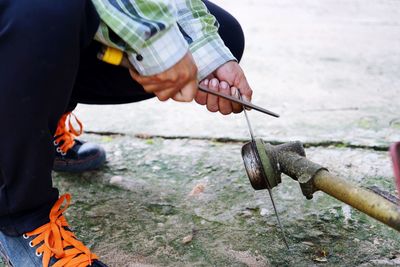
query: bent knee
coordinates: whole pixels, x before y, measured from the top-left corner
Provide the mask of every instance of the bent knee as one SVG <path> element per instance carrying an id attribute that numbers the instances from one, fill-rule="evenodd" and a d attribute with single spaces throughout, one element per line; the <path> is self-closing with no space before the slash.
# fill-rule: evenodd
<path id="1" fill-rule="evenodd" d="M 19 34 L 23 33 L 22 38 L 42 32 L 56 35 L 61 32 L 66 32 L 79 31 L 82 18 L 88 0 L 60 0 L 56 1 L 52 0 L 6 0 L 5 7 L 2 16 L 2 24 L 7 25 L 9 29 Z"/>

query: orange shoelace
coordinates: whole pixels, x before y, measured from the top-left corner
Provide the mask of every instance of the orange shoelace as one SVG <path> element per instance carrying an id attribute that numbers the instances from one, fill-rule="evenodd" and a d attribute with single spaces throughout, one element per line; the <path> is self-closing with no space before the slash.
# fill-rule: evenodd
<path id="1" fill-rule="evenodd" d="M 57 152 L 62 153 L 60 154 L 65 155 L 68 151 L 70 149 L 74 146 L 76 137 L 82 134 L 83 130 L 83 128 L 82 124 L 72 112 L 68 112 L 68 113 L 63 114 L 58 123 L 57 130 L 56 130 L 54 143 L 56 146 L 61 145 L 57 148 Z M 79 131 L 78 131 L 74 128 L 72 123 L 71 120 L 72 116 L 74 118 L 76 123 L 79 127 Z"/>
<path id="2" fill-rule="evenodd" d="M 51 257 L 54 257 L 59 260 L 51 267 L 85 267 L 92 264 L 92 260 L 99 258 L 95 254 L 91 253 L 89 249 L 79 241 L 78 241 L 73 233 L 66 228 L 68 224 L 65 218 L 62 214 L 68 207 L 70 203 L 71 197 L 68 193 L 60 197 L 54 205 L 50 212 L 49 219 L 50 217 L 50 222 L 40 227 L 35 230 L 24 235 L 24 237 L 37 236 L 31 241 L 30 246 L 34 247 L 40 245 L 35 252 L 43 256 L 42 261 L 43 267 L 48 267 Z M 67 201 L 64 207 L 62 209 L 61 206 L 65 200 Z"/>

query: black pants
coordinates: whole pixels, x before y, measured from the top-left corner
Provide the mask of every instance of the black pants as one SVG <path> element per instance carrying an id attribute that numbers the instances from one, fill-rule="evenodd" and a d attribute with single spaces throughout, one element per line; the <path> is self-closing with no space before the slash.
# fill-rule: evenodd
<path id="1" fill-rule="evenodd" d="M 54 159 L 53 135 L 59 118 L 65 111 L 73 109 L 77 103 L 102 104 L 114 104 L 134 102 L 147 99 L 154 95 L 145 92 L 139 84 L 132 80 L 126 69 L 109 65 L 96 59 L 96 54 L 99 44 L 92 40 L 99 23 L 98 16 L 89 0 L 0 0 L 0 182 L 0 231 L 10 235 L 18 235 L 30 231 L 47 222 L 50 209 L 58 197 L 58 190 L 52 187 L 51 171 Z M 204 1 L 210 10 L 217 18 L 220 23 L 220 33 L 226 44 L 239 60 L 243 54 L 244 40 L 240 26 L 232 16 L 212 3 Z"/>

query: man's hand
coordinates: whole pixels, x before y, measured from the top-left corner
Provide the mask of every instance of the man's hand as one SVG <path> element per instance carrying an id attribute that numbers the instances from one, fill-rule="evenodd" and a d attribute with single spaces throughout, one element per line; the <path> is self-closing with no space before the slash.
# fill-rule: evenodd
<path id="1" fill-rule="evenodd" d="M 134 79 L 143 86 L 145 91 L 156 95 L 160 101 L 165 101 L 171 98 L 180 102 L 189 102 L 193 100 L 198 90 L 197 83 L 197 68 L 190 52 L 188 52 L 179 62 L 164 72 L 150 76 L 141 76 L 134 71 L 130 70 L 132 78 Z"/>
<path id="2" fill-rule="evenodd" d="M 250 102 L 252 95 L 252 90 L 249 85 L 243 71 L 237 62 L 233 61 L 229 61 L 217 69 L 208 77 L 200 83 L 210 88 L 210 89 L 239 98 L 237 91 L 239 87 L 242 95 L 243 99 Z M 207 105 L 207 109 L 212 112 L 216 112 L 219 111 L 225 115 L 232 113 L 238 113 L 242 111 L 242 106 L 240 105 L 216 96 L 199 91 L 198 91 L 195 99 L 198 104 Z"/>

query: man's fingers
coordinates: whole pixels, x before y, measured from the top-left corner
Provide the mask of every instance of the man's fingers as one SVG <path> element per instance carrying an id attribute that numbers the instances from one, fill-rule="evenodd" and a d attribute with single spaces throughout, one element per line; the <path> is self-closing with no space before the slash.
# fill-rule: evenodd
<path id="1" fill-rule="evenodd" d="M 242 105 L 237 103 L 232 102 L 232 105 L 233 113 L 240 113 L 243 109 Z M 231 96 L 236 97 L 234 98 L 240 99 L 239 94 L 239 90 L 235 87 L 231 87 Z"/>
<path id="2" fill-rule="evenodd" d="M 165 101 L 171 98 L 176 101 L 181 102 L 191 102 L 194 98 L 196 95 L 198 89 L 196 81 L 191 81 L 181 89 L 179 90 L 174 86 L 168 87 L 164 87 L 160 90 L 153 91 L 157 97 L 160 101 Z M 153 87 L 157 86 L 155 85 L 150 85 L 152 86 L 148 86 L 150 91 L 151 90 L 155 90 Z"/>
<path id="3" fill-rule="evenodd" d="M 207 109 L 212 112 L 216 112 L 219 110 L 218 101 L 218 97 L 211 94 L 207 94 Z M 209 89 L 216 91 L 219 91 L 219 83 L 218 79 L 214 78 L 210 80 L 209 85 Z"/>
<path id="4" fill-rule="evenodd" d="M 197 82 L 196 81 L 192 81 L 186 85 L 177 93 L 171 98 L 175 100 L 175 101 L 182 102 L 191 102 L 194 98 L 195 97 L 198 90 Z"/>
<path id="5" fill-rule="evenodd" d="M 138 80 L 136 79 L 140 76 L 136 70 L 130 69 L 129 70 L 130 74 L 133 79 L 136 80 Z"/>
<path id="6" fill-rule="evenodd" d="M 157 80 L 157 79 L 156 75 L 152 76 L 144 76 L 140 75 L 137 71 L 130 69 L 129 70 L 132 78 L 142 85 L 149 85 L 157 83 L 157 82 L 153 80 Z"/>
<path id="7" fill-rule="evenodd" d="M 218 104 L 220 113 L 224 115 L 228 115 L 228 114 L 232 113 L 232 102 L 221 97 L 219 97 L 218 100 Z M 224 81 L 221 81 L 219 85 L 219 92 L 226 95 L 230 95 L 231 92 L 230 87 L 228 83 Z"/>
<path id="8" fill-rule="evenodd" d="M 136 71 L 132 70 L 129 70 L 132 78 L 143 86 L 144 90 L 149 93 L 155 93 L 174 86 L 174 83 L 167 81 L 160 82 L 157 80 L 159 79 L 154 76 L 143 76 L 139 75 Z"/>
<path id="9" fill-rule="evenodd" d="M 132 78 L 142 85 L 145 91 L 151 93 L 155 93 L 160 100 L 164 101 L 175 96 L 180 91 L 182 92 L 177 97 L 178 101 L 192 101 L 197 90 L 197 67 L 190 52 L 188 51 L 183 58 L 170 68 L 158 74 L 147 76 L 142 76 L 133 70 L 129 70 Z"/>
<path id="10" fill-rule="evenodd" d="M 198 104 L 202 105 L 206 105 L 207 101 L 207 93 L 203 92 L 199 90 L 198 91 L 196 95 L 195 100 Z M 207 88 L 209 84 L 209 80 L 208 79 L 204 79 L 200 84 L 206 86 Z"/>
<path id="11" fill-rule="evenodd" d="M 177 91 L 175 87 L 171 87 L 173 88 L 164 88 L 161 90 L 157 91 L 153 91 L 154 93 L 160 101 L 166 101 L 171 98 L 175 96 L 177 93 Z"/>
<path id="12" fill-rule="evenodd" d="M 253 91 L 252 90 L 249 85 L 246 78 L 243 76 L 240 80 L 238 86 L 236 87 L 240 88 L 240 93 L 242 94 L 243 100 L 250 102 L 251 102 L 252 96 Z"/>
<path id="13" fill-rule="evenodd" d="M 249 102 L 251 102 L 252 96 L 252 91 L 244 91 L 244 93 L 242 93 L 243 100 Z"/>
<path id="14" fill-rule="evenodd" d="M 220 80 L 222 80 L 227 81 L 230 85 L 240 89 L 241 94 L 242 92 L 243 99 L 250 102 L 252 97 L 252 90 L 249 85 L 247 81 L 246 77 L 243 71 L 237 62 L 233 61 L 228 61 L 215 70 L 213 74 Z"/>

